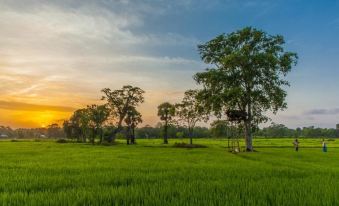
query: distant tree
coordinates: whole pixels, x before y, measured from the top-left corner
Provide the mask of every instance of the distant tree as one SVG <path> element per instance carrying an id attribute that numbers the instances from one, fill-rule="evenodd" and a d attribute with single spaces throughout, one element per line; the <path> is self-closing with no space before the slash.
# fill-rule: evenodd
<path id="1" fill-rule="evenodd" d="M 178 139 L 183 139 L 184 136 L 184 132 L 178 132 L 177 131 L 176 136 Z"/>
<path id="2" fill-rule="evenodd" d="M 82 140 L 82 142 L 86 142 L 86 140 L 88 137 L 90 131 L 89 124 L 90 120 L 89 113 L 87 108 L 83 108 L 85 109 L 79 109 L 75 111 L 70 119 L 71 125 L 72 123 L 73 132 L 75 135 L 77 139 L 77 141 L 80 141 L 80 137 Z"/>
<path id="3" fill-rule="evenodd" d="M 113 140 L 116 134 L 122 130 L 122 124 L 128 112 L 129 108 L 133 107 L 137 107 L 139 104 L 144 102 L 144 96 L 143 98 L 144 91 L 138 87 L 134 87 L 129 85 L 125 86 L 124 85 L 122 89 L 112 91 L 111 89 L 107 88 L 106 88 L 101 91 L 105 94 L 102 98 L 103 100 L 107 100 L 109 106 L 111 110 L 111 114 L 116 121 L 116 128 L 112 133 L 111 138 L 110 136 L 109 141 Z"/>
<path id="4" fill-rule="evenodd" d="M 229 137 L 231 132 L 230 129 L 230 125 L 228 121 L 224 120 L 216 120 L 211 123 L 211 128 L 210 126 L 211 133 L 213 137 Z"/>
<path id="5" fill-rule="evenodd" d="M 284 39 L 281 35 L 272 36 L 260 30 L 249 27 L 243 29 L 226 35 L 223 34 L 204 44 L 198 46 L 199 51 L 202 59 L 205 63 L 214 65 L 217 68 L 209 69 L 205 72 L 197 73 L 194 77 L 198 84 L 204 85 L 199 95 L 201 100 L 205 101 L 205 108 L 218 116 L 224 115 L 226 110 L 238 110 L 247 114 L 244 124 L 244 128 L 246 147 L 247 151 L 253 151 L 252 138 L 252 127 L 260 123 L 268 120 L 264 113 L 270 109 L 275 115 L 278 110 L 286 108 L 285 98 L 287 94 L 283 87 L 289 85 L 288 81 L 283 79 L 297 62 L 297 54 L 283 51 Z"/>
<path id="6" fill-rule="evenodd" d="M 211 135 L 210 131 L 207 127 L 203 127 L 197 126 L 194 128 L 193 135 L 193 137 L 198 138 L 207 138 L 211 137 Z"/>
<path id="7" fill-rule="evenodd" d="M 188 135 L 190 140 L 190 144 L 193 144 L 193 131 L 195 126 L 197 122 L 202 121 L 206 121 L 208 120 L 208 116 L 201 103 L 197 98 L 198 91 L 196 90 L 189 90 L 185 92 L 183 100 L 179 103 L 175 105 L 176 109 L 176 115 L 179 119 L 180 123 L 181 122 L 187 127 L 188 131 Z"/>
<path id="8" fill-rule="evenodd" d="M 161 104 L 158 106 L 158 115 L 160 118 L 164 123 L 163 127 L 164 129 L 164 144 L 168 144 L 168 128 L 171 121 L 175 115 L 175 107 L 174 105 L 169 103 L 170 102 L 166 102 Z"/>
<path id="9" fill-rule="evenodd" d="M 145 139 L 153 138 L 157 138 L 161 136 L 161 131 L 160 127 L 151 127 L 150 125 L 146 125 L 146 126 L 140 128 L 136 128 L 136 134 L 138 137 L 139 138 L 147 138 Z"/>
<path id="10" fill-rule="evenodd" d="M 127 126 L 127 144 L 135 144 L 135 129 L 139 123 L 142 123 L 142 115 L 134 108 L 136 107 L 130 107 L 128 110 L 125 120 L 125 122 Z"/>
<path id="11" fill-rule="evenodd" d="M 65 120 L 63 123 L 63 130 L 66 136 L 66 138 L 71 139 L 73 138 L 72 134 L 73 136 L 72 130 L 73 130 L 71 122 L 69 120 Z"/>
<path id="12" fill-rule="evenodd" d="M 302 134 L 302 130 L 299 126 L 297 129 L 296 127 L 295 136 L 296 137 L 300 137 Z"/>
<path id="13" fill-rule="evenodd" d="M 98 134 L 100 137 L 100 143 L 102 143 L 103 139 L 103 125 L 104 123 L 108 118 L 110 114 L 110 110 L 107 107 L 107 105 L 98 105 L 92 104 L 94 105 L 87 106 L 87 108 L 89 116 L 89 121 L 90 119 L 89 125 L 91 126 L 92 130 L 91 143 L 94 144 L 95 138 Z"/>
<path id="14" fill-rule="evenodd" d="M 62 130 L 59 126 L 58 124 L 54 123 L 52 124 L 47 126 L 47 136 L 50 138 L 59 138 L 63 136 Z"/>
<path id="15" fill-rule="evenodd" d="M 15 131 L 11 128 L 7 126 L 8 127 L 4 126 L 0 126 L 0 139 L 2 135 L 3 139 L 5 137 L 14 137 L 15 135 Z"/>
<path id="16" fill-rule="evenodd" d="M 268 137 L 286 137 L 290 136 L 291 137 L 295 136 L 294 133 L 294 131 L 291 132 L 285 125 L 281 124 L 272 123 L 270 126 L 262 129 L 263 136 Z"/>

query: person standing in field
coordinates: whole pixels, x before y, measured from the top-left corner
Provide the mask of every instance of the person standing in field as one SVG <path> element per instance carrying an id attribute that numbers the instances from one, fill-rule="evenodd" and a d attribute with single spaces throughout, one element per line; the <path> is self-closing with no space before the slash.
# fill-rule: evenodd
<path id="1" fill-rule="evenodd" d="M 323 139 L 322 144 L 322 148 L 323 152 L 327 152 L 327 145 L 325 141 L 325 139 Z"/>
<path id="2" fill-rule="evenodd" d="M 298 153 L 299 147 L 299 143 L 298 139 L 294 139 L 296 140 L 293 142 L 295 148 L 295 152 L 296 150 Z"/>

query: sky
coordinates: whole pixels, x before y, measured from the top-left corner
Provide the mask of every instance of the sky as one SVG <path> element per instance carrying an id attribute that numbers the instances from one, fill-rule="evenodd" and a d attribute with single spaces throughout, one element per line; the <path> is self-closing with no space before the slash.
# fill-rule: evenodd
<path id="1" fill-rule="evenodd" d="M 272 35 L 280 34 L 285 37 L 286 50 L 298 53 L 299 59 L 298 64 L 287 77 L 291 85 L 287 90 L 288 109 L 280 112 L 276 115 L 268 114 L 274 122 L 284 124 L 291 128 L 310 126 L 334 128 L 339 118 L 339 1 L 287 0 L 241 0 L 64 0 L 0 0 L 0 125 L 15 127 L 43 127 L 54 122 L 60 123 L 71 115 L 74 110 L 95 103 L 105 103 L 100 101 L 102 88 L 118 89 L 127 84 L 140 87 L 145 90 L 145 102 L 139 109 L 143 116 L 144 124 L 154 125 L 158 122 L 157 105 L 166 101 L 174 103 L 180 101 L 185 90 L 198 87 L 192 77 L 195 73 L 203 71 L 207 66 L 201 60 L 197 51 L 197 45 L 208 41 L 220 34 L 232 32 L 247 26 L 251 26 L 263 30 Z"/>

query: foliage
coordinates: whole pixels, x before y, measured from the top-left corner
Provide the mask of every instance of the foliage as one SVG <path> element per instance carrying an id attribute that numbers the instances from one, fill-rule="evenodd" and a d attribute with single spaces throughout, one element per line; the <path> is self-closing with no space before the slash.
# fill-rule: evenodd
<path id="1" fill-rule="evenodd" d="M 127 126 L 127 144 L 135 144 L 135 129 L 139 123 L 142 123 L 142 116 L 134 107 L 130 107 L 132 108 L 129 108 L 125 119 L 125 122 Z"/>
<path id="2" fill-rule="evenodd" d="M 55 142 L 60 143 L 67 143 L 67 140 L 65 139 L 59 139 Z"/>
<path id="3" fill-rule="evenodd" d="M 161 136 L 161 128 L 157 127 L 153 127 L 149 125 L 144 125 L 146 126 L 142 127 L 136 129 L 136 133 L 137 137 L 143 139 L 156 138 L 160 138 Z"/>
<path id="4" fill-rule="evenodd" d="M 188 128 L 188 134 L 190 138 L 190 144 L 193 144 L 192 138 L 194 128 L 197 122 L 201 121 L 205 121 L 205 123 L 208 119 L 208 114 L 209 113 L 204 110 L 203 106 L 197 97 L 198 91 L 196 90 L 189 90 L 185 92 L 183 100 L 179 103 L 175 105 L 175 109 L 176 115 L 181 123 Z"/>
<path id="5" fill-rule="evenodd" d="M 100 144 L 103 140 L 103 125 L 108 118 L 110 114 L 110 110 L 108 109 L 106 105 L 98 105 L 92 104 L 94 105 L 87 106 L 87 109 L 89 117 L 89 125 L 88 125 L 92 130 L 91 141 L 93 145 L 95 140 L 96 135 L 100 134 Z"/>
<path id="6" fill-rule="evenodd" d="M 0 124 L 0 133 L 1 137 L 0 138 L 4 138 L 6 137 L 10 138 L 15 136 L 16 135 L 14 130 L 11 128 L 7 126 L 8 127 L 2 126 Z"/>
<path id="7" fill-rule="evenodd" d="M 284 78 L 291 69 L 297 62 L 297 54 L 290 52 L 285 52 L 283 46 L 285 42 L 283 37 L 279 35 L 273 36 L 262 31 L 249 27 L 243 29 L 226 35 L 224 34 L 220 35 L 208 42 L 198 46 L 201 57 L 204 62 L 216 66 L 213 69 L 209 69 L 205 72 L 197 73 L 194 78 L 203 88 L 200 93 L 200 99 L 204 101 L 206 110 L 212 112 L 219 117 L 223 116 L 227 110 L 236 110 L 247 113 L 247 117 L 244 122 L 245 136 L 247 146 L 247 150 L 253 151 L 252 142 L 252 127 L 267 120 L 265 113 L 268 109 L 275 113 L 281 109 L 287 108 L 285 103 L 286 92 L 282 87 L 290 85 Z"/>
<path id="8" fill-rule="evenodd" d="M 230 126 L 228 121 L 224 120 L 216 120 L 211 123 L 211 125 L 210 130 L 213 137 L 229 137 L 229 132 Z"/>
<path id="9" fill-rule="evenodd" d="M 112 90 L 108 88 L 102 89 L 102 91 L 104 95 L 101 100 L 107 100 L 107 104 L 108 104 L 111 110 L 111 112 L 112 118 L 116 120 L 116 128 L 112 134 L 110 140 L 111 142 L 113 137 L 114 139 L 115 134 L 119 132 L 123 129 L 122 125 L 124 120 L 127 115 L 127 114 L 131 108 L 136 108 L 139 104 L 144 102 L 144 96 L 143 98 L 144 91 L 138 87 L 134 87 L 129 85 L 125 86 L 123 86 L 122 89 L 114 90 L 112 92 Z"/>
<path id="10" fill-rule="evenodd" d="M 176 136 L 178 139 L 183 139 L 184 135 L 184 133 L 182 132 L 178 132 L 177 131 Z"/>
<path id="11" fill-rule="evenodd" d="M 254 136 L 265 137 L 299 137 L 312 138 L 327 137 L 332 138 L 339 137 L 339 130 L 331 128 L 316 128 L 313 126 L 300 128 L 292 129 L 287 128 L 285 125 L 272 123 L 269 127 L 266 127 L 257 131 Z"/>
<path id="12" fill-rule="evenodd" d="M 62 138 L 64 137 L 64 133 L 60 126 L 58 124 L 54 123 L 55 124 L 48 125 L 47 128 L 47 137 L 52 138 Z"/>
<path id="13" fill-rule="evenodd" d="M 164 102 L 158 106 L 158 115 L 160 118 L 164 123 L 163 128 L 164 126 L 164 144 L 168 144 L 168 129 L 169 125 L 173 119 L 173 118 L 175 115 L 175 106 L 172 104 L 168 102 Z"/>
<path id="14" fill-rule="evenodd" d="M 84 109 L 79 109 L 74 112 L 69 121 L 69 127 L 73 128 L 72 129 L 72 137 L 76 138 L 76 139 L 79 143 L 80 141 L 85 142 L 88 138 L 90 134 L 89 124 L 90 120 L 89 112 L 87 108 L 82 108 Z M 66 129 L 65 127 L 64 130 Z"/>

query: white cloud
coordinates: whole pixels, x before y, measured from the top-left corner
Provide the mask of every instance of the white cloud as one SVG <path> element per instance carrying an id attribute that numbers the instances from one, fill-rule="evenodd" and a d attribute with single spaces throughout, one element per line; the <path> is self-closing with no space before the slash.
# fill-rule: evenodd
<path id="1" fill-rule="evenodd" d="M 198 40 L 193 37 L 187 37 L 174 33 L 153 34 L 138 28 L 142 28 L 145 23 L 144 15 L 161 15 L 166 10 L 158 9 L 159 5 L 144 4 L 128 1 L 47 1 L 27 0 L 23 6 L 21 1 L 0 1 L 0 75 L 2 99 L 19 102 L 25 102 L 39 104 L 45 104 L 79 106 L 100 100 L 100 89 L 105 87 L 118 88 L 125 84 L 130 84 L 142 87 L 154 101 L 147 101 L 143 108 L 148 110 L 152 108 L 156 109 L 156 105 L 161 99 L 153 97 L 152 92 L 157 95 L 163 92 L 174 99 L 170 91 L 177 91 L 194 85 L 192 75 L 203 66 L 202 62 L 171 54 L 165 55 L 153 52 L 170 47 L 178 48 L 191 47 L 194 52 Z"/>

